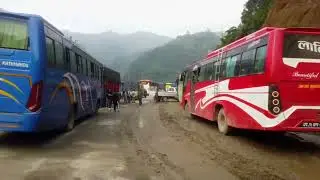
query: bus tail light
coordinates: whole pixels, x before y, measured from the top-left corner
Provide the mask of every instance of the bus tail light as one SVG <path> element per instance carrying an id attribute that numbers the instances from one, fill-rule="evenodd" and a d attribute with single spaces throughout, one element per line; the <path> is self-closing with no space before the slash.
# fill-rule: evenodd
<path id="1" fill-rule="evenodd" d="M 43 83 L 41 80 L 40 82 L 35 84 L 32 86 L 30 95 L 28 100 L 27 107 L 31 112 L 35 112 L 39 110 L 41 106 L 42 95 L 42 91 Z"/>
<path id="2" fill-rule="evenodd" d="M 268 105 L 269 107 L 269 111 L 276 115 L 277 115 L 281 112 L 281 108 L 280 93 L 278 87 L 275 85 L 270 85 L 269 88 L 269 101 Z"/>

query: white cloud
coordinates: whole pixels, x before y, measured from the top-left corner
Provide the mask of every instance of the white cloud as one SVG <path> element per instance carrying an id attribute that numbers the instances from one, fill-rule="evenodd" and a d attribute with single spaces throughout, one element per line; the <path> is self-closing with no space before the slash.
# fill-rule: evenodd
<path id="1" fill-rule="evenodd" d="M 73 31 L 91 33 L 104 32 L 102 31 L 111 30 L 122 33 L 128 33 L 138 31 L 150 31 L 159 34 L 171 36 L 175 36 L 179 34 L 183 34 L 188 30 L 191 32 L 203 31 L 209 28 L 214 31 L 226 30 L 226 28 L 236 25 L 240 22 L 240 18 L 243 7 L 246 0 L 163 0 L 159 1 L 147 0 L 79 0 L 52 0 L 48 1 L 44 0 L 0 0 L 2 8 L 16 12 L 30 13 L 40 15 L 56 26 L 61 29 L 67 29 Z"/>

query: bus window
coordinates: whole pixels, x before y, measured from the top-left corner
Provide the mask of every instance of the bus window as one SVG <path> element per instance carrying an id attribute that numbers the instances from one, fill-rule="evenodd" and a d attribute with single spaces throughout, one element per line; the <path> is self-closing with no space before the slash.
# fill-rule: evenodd
<path id="1" fill-rule="evenodd" d="M 90 59 L 87 59 L 87 66 L 88 72 L 87 76 L 90 77 L 91 77 L 91 64 Z"/>
<path id="2" fill-rule="evenodd" d="M 84 74 L 84 63 L 82 57 L 83 56 L 79 56 L 80 68 L 80 73 L 83 74 Z"/>
<path id="3" fill-rule="evenodd" d="M 55 51 L 56 63 L 56 67 L 61 68 L 61 69 L 64 68 L 63 52 L 63 47 L 61 43 L 57 42 L 55 42 Z"/>
<path id="4" fill-rule="evenodd" d="M 232 57 L 228 57 L 225 61 L 225 77 L 233 77 L 234 75 L 235 64 L 237 63 L 233 62 L 233 58 Z"/>
<path id="5" fill-rule="evenodd" d="M 206 65 L 205 80 L 212 80 L 212 77 L 213 73 L 212 75 L 213 69 L 213 63 L 210 63 Z"/>
<path id="6" fill-rule="evenodd" d="M 221 62 L 222 62 L 219 68 L 219 66 L 218 65 L 218 70 L 220 68 L 220 78 L 222 78 L 222 79 L 226 77 L 226 71 L 227 59 L 222 59 Z"/>
<path id="7" fill-rule="evenodd" d="M 221 63 L 222 62 L 218 61 L 214 63 L 214 74 L 213 72 L 214 76 L 214 80 L 218 81 L 220 79 L 221 73 Z"/>
<path id="8" fill-rule="evenodd" d="M 256 56 L 254 66 L 254 73 L 263 73 L 264 71 L 264 66 L 266 58 L 266 53 L 267 47 L 266 45 L 264 46 L 257 48 L 256 52 Z"/>
<path id="9" fill-rule="evenodd" d="M 225 61 L 227 62 L 226 69 L 226 77 L 232 77 L 237 76 L 239 71 L 238 67 L 239 67 L 240 54 L 238 55 L 237 55 L 230 57 Z"/>
<path id="10" fill-rule="evenodd" d="M 240 63 L 240 70 L 239 74 L 242 75 L 247 75 L 251 73 L 252 71 L 252 70 L 254 63 L 255 53 L 256 49 L 252 49 L 248 51 L 247 51 L 242 54 L 242 57 Z"/>
<path id="11" fill-rule="evenodd" d="M 213 63 L 212 76 L 212 80 L 214 80 L 214 81 L 218 80 L 217 75 L 218 75 L 217 68 L 217 62 L 215 62 Z"/>
<path id="12" fill-rule="evenodd" d="M 205 80 L 206 65 L 202 66 L 199 68 L 198 77 L 198 81 L 200 82 Z"/>
<path id="13" fill-rule="evenodd" d="M 100 73 L 100 67 L 98 65 L 97 71 L 98 71 L 97 75 L 97 79 L 100 80 L 101 80 Z"/>
<path id="14" fill-rule="evenodd" d="M 96 78 L 96 66 L 93 62 L 93 71 L 94 69 L 93 74 L 93 78 Z"/>
<path id="15" fill-rule="evenodd" d="M 81 64 L 80 60 L 81 62 L 80 57 L 78 54 L 75 54 L 76 62 L 76 72 L 79 73 L 81 72 L 81 65 L 80 62 Z"/>
<path id="16" fill-rule="evenodd" d="M 97 80 L 98 76 L 98 67 L 99 66 L 95 65 L 95 77 Z"/>
<path id="17" fill-rule="evenodd" d="M 27 50 L 28 48 L 28 38 L 27 23 L 22 21 L 10 19 L 2 18 L 0 18 L 0 40 L 1 38 L 0 44 L 0 48 L 19 49 L 23 50 Z"/>
<path id="18" fill-rule="evenodd" d="M 84 74 L 84 75 L 88 76 L 88 62 L 86 58 L 83 58 Z"/>
<path id="19" fill-rule="evenodd" d="M 71 72 L 76 73 L 77 72 L 77 68 L 78 68 L 75 54 L 73 51 L 70 51 L 70 55 L 71 67 Z"/>
<path id="20" fill-rule="evenodd" d="M 71 67 L 70 53 L 70 49 L 66 48 L 65 49 L 64 54 L 65 68 L 67 71 L 70 71 Z"/>
<path id="21" fill-rule="evenodd" d="M 91 78 L 95 77 L 94 76 L 94 63 L 92 61 L 90 64 L 91 69 L 90 67 L 91 71 Z"/>
<path id="22" fill-rule="evenodd" d="M 54 41 L 51 39 L 47 37 L 46 38 L 46 42 L 47 56 L 48 66 L 50 67 L 54 67 L 55 65 L 55 58 L 54 45 Z"/>

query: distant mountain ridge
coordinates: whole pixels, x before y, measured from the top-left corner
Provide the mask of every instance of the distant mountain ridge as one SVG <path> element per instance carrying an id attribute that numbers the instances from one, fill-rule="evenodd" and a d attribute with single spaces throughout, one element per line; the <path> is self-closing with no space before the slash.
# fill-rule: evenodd
<path id="1" fill-rule="evenodd" d="M 138 58 L 132 62 L 128 68 L 128 73 L 124 76 L 124 80 L 135 81 L 142 79 L 149 79 L 162 82 L 165 81 L 174 81 L 176 76 L 179 71 L 188 64 L 194 61 L 202 58 L 210 51 L 214 50 L 220 42 L 220 35 L 209 31 L 192 34 L 188 34 L 178 37 L 162 46 L 153 49 L 144 53 L 140 54 Z"/>
<path id="2" fill-rule="evenodd" d="M 137 58 L 139 54 L 146 51 L 162 45 L 170 41 L 171 39 L 170 37 L 158 35 L 150 32 L 146 32 L 140 31 L 134 33 L 126 34 L 120 34 L 116 32 L 110 31 L 94 34 L 80 33 L 76 32 L 64 31 L 64 35 L 71 36 L 74 41 L 75 41 L 89 53 L 103 63 L 114 70 L 119 71 L 121 75 L 125 74 L 131 62 Z"/>

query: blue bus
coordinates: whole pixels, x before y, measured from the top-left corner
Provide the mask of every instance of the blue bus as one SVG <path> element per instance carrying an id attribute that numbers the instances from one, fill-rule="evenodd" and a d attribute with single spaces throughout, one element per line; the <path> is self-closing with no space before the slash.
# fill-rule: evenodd
<path id="1" fill-rule="evenodd" d="M 77 119 L 96 113 L 103 103 L 104 99 L 103 76 L 104 65 L 96 60 L 77 45 L 69 38 L 65 37 L 63 33 L 56 28 L 41 17 L 36 15 L 21 14 L 8 12 L 0 12 L 0 131 L 11 132 L 34 132 L 54 130 L 58 129 L 66 131 L 72 130 Z"/>

